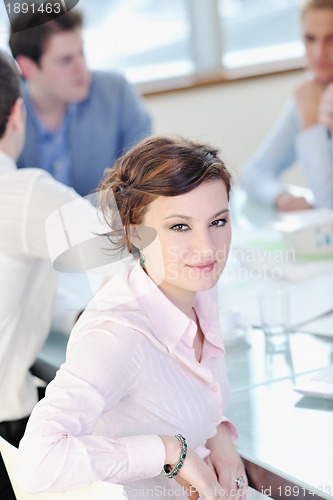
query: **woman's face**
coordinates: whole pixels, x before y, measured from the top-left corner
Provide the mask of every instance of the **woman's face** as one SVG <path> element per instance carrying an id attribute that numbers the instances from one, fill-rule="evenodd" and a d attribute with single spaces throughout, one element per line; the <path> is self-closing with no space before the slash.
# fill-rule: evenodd
<path id="1" fill-rule="evenodd" d="M 206 182 L 188 193 L 174 197 L 160 197 L 150 204 L 138 232 L 142 239 L 143 253 L 146 260 L 145 265 L 146 270 L 149 275 L 169 297 L 181 294 L 193 293 L 211 288 L 216 284 L 226 264 L 231 238 L 231 230 L 229 221 L 228 198 L 225 184 L 221 179 Z M 153 243 L 145 245 L 145 235 L 151 236 L 151 232 L 151 227 L 157 233 Z"/>
<path id="2" fill-rule="evenodd" d="M 308 65 L 309 69 L 313 72 L 316 80 L 322 83 L 326 84 L 333 81 L 333 9 L 323 9 L 310 10 L 306 13 L 303 19 L 303 37 Z"/>

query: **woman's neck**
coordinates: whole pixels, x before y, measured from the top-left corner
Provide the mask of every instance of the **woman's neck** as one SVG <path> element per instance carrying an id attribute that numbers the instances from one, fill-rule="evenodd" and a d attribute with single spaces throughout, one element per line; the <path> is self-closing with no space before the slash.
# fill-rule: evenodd
<path id="1" fill-rule="evenodd" d="M 193 307 L 194 302 L 196 294 L 196 292 L 189 291 L 185 290 L 181 290 L 177 291 L 172 289 L 172 292 L 169 287 L 163 283 L 159 285 L 160 289 L 164 294 L 174 305 L 191 319 L 196 322 L 196 316 Z"/>

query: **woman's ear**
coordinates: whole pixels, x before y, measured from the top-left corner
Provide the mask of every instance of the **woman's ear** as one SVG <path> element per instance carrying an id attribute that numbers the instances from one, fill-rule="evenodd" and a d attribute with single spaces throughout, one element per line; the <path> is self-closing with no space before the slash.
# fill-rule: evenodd
<path id="1" fill-rule="evenodd" d="M 142 250 L 151 244 L 155 239 L 157 234 L 156 230 L 150 227 L 146 226 L 135 225 L 131 225 L 129 229 L 129 234 L 130 240 L 133 245 L 140 250 Z"/>
<path id="2" fill-rule="evenodd" d="M 142 243 L 141 238 L 139 232 L 139 227 L 141 226 L 131 225 L 129 228 L 129 237 L 131 244 L 137 248 L 137 249 L 141 249 L 142 247 Z"/>

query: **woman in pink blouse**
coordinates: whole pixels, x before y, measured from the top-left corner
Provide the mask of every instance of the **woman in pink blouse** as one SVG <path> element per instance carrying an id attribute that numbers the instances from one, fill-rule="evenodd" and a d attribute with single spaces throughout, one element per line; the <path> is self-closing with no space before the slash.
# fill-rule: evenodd
<path id="1" fill-rule="evenodd" d="M 100 186 L 100 208 L 110 228 L 110 247 L 119 245 L 119 232 L 123 235 L 123 243 L 136 258 L 115 275 L 99 292 L 73 329 L 68 345 L 66 361 L 47 388 L 45 398 L 34 408 L 19 450 L 19 473 L 21 486 L 27 491 L 62 491 L 82 487 L 96 480 L 123 484 L 125 493 L 130 500 L 174 496 L 203 497 L 208 500 L 230 497 L 244 498 L 247 485 L 245 469 L 232 441 L 238 433 L 224 415 L 229 392 L 224 359 L 224 349 L 218 326 L 216 284 L 226 264 L 231 238 L 228 205 L 231 176 L 214 148 L 182 139 L 156 136 L 146 139 L 116 161 L 114 168 L 107 170 Z"/>

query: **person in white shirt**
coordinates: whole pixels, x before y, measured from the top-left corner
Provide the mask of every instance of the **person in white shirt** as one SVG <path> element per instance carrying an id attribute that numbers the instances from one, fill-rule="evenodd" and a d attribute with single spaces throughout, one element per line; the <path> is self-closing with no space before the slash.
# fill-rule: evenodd
<path id="1" fill-rule="evenodd" d="M 76 324 L 70 336 L 66 360 L 46 390 L 45 398 L 34 408 L 19 448 L 17 478 L 23 489 L 31 492 L 71 490 L 98 481 L 124 484 L 124 495 L 131 499 L 185 496 L 196 490 L 207 500 L 216 500 L 226 496 L 239 499 L 245 496 L 247 481 L 244 465 L 235 448 L 236 428 L 224 417 L 229 397 L 223 346 L 218 319 L 218 291 L 216 286 L 227 260 L 231 236 L 228 205 L 231 182 L 230 174 L 214 148 L 183 139 L 155 136 L 143 141 L 117 160 L 113 168 L 108 170 L 100 187 L 100 208 L 109 227 L 109 254 L 127 247 L 136 257 L 109 281 L 96 295 Z"/>
<path id="2" fill-rule="evenodd" d="M 29 370 L 48 334 L 52 316 L 52 310 L 56 284 L 55 275 L 49 258 L 44 226 L 45 221 L 49 214 L 62 205 L 80 197 L 73 190 L 56 181 L 45 171 L 38 169 L 17 169 L 15 162 L 23 146 L 25 134 L 25 121 L 23 101 L 20 95 L 20 78 L 15 62 L 0 50 L 0 300 L 0 434 L 11 443 L 17 446 L 23 434 L 28 417 L 38 400 L 38 394 Z M 0 499 L 5 500 L 14 500 L 15 497 L 0 456 Z"/>
<path id="3" fill-rule="evenodd" d="M 333 208 L 333 143 L 332 139 L 333 123 L 333 0 L 306 0 L 303 4 L 301 12 L 303 37 L 308 67 L 311 73 L 298 86 L 279 119 L 257 152 L 245 167 L 241 179 L 241 184 L 250 196 L 265 204 L 273 206 L 280 211 L 308 209 L 313 206 L 304 197 L 292 195 L 280 179 L 281 175 L 297 161 L 302 167 L 306 181 L 314 196 L 314 206 L 320 208 Z"/>

